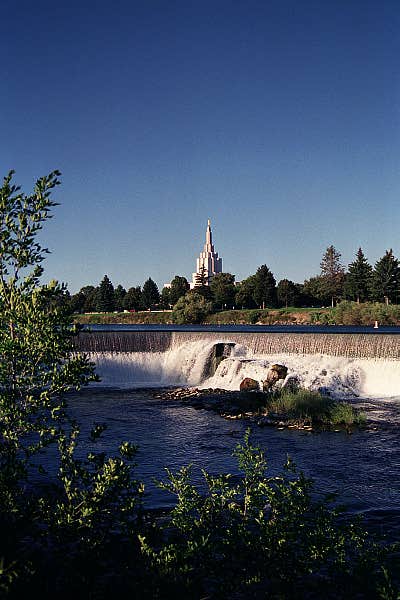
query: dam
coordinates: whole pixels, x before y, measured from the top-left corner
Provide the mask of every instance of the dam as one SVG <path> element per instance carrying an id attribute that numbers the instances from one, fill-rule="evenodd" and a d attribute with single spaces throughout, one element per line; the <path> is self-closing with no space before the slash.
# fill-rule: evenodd
<path id="1" fill-rule="evenodd" d="M 400 388 L 400 338 L 398 328 L 382 332 L 337 328 L 308 328 L 302 331 L 279 328 L 249 329 L 245 327 L 203 328 L 159 328 L 144 327 L 131 329 L 115 325 L 89 331 L 81 331 L 74 343 L 76 351 L 87 353 L 96 365 L 103 385 L 125 387 L 182 385 L 229 389 L 238 389 L 242 378 L 249 377 L 262 381 L 271 364 L 277 362 L 287 365 L 290 376 L 296 376 L 304 387 L 324 391 L 341 396 L 355 395 L 392 396 L 398 395 Z"/>

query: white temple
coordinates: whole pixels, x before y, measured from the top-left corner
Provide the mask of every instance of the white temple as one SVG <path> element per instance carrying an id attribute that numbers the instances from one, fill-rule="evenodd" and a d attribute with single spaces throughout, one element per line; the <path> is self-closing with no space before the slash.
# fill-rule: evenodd
<path id="1" fill-rule="evenodd" d="M 192 281 L 189 287 L 192 289 L 198 285 L 200 276 L 204 273 L 205 279 L 205 284 L 209 285 L 211 278 L 216 274 L 222 272 L 222 258 L 218 257 L 218 253 L 214 251 L 214 246 L 212 243 L 211 223 L 209 219 L 208 222 L 206 232 L 206 239 L 203 250 L 200 254 L 199 258 L 197 258 L 196 271 L 192 276 Z"/>

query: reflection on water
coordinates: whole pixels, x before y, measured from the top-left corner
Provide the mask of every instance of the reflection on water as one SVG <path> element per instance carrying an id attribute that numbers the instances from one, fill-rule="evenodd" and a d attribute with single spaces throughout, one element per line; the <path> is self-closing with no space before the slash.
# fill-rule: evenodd
<path id="1" fill-rule="evenodd" d="M 201 481 L 201 467 L 214 473 L 225 472 L 237 473 L 236 461 L 231 455 L 236 443 L 242 439 L 247 423 L 240 421 L 226 421 L 214 413 L 195 409 L 174 401 L 155 400 L 149 390 L 114 391 L 86 390 L 71 397 L 69 410 L 83 425 L 83 433 L 87 433 L 95 422 L 108 422 L 108 428 L 98 443 L 98 449 L 115 454 L 119 441 L 128 440 L 139 445 L 137 475 L 146 485 L 146 504 L 152 507 L 165 507 L 173 504 L 173 499 L 156 488 L 152 478 L 163 478 L 164 466 L 175 470 L 184 465 L 193 464 L 195 480 Z M 310 433 L 269 428 L 255 428 L 252 433 L 254 442 L 266 450 L 271 474 L 279 472 L 289 453 L 300 470 L 314 479 L 317 491 L 322 494 L 336 492 L 340 501 L 351 513 L 363 513 L 376 528 L 385 520 L 385 526 L 396 527 L 400 511 L 400 448 L 398 442 L 398 424 L 387 426 L 382 423 L 376 431 L 355 432 L 352 436 L 344 433 Z M 80 451 L 89 450 L 89 445 L 82 441 Z M 384 411 L 385 403 L 374 402 Z M 393 402 L 398 414 L 399 400 Z"/>

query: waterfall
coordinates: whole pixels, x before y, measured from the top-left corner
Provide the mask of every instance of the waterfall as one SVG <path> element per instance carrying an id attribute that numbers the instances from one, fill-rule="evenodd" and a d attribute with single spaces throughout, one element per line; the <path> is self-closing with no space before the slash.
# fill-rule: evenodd
<path id="1" fill-rule="evenodd" d="M 240 382 L 248 376 L 262 383 L 272 363 L 280 363 L 288 366 L 288 377 L 296 376 L 301 385 L 309 389 L 326 391 L 335 396 L 398 396 L 400 392 L 400 338 L 394 334 L 353 334 L 281 333 L 159 332 L 155 331 L 123 332 L 108 331 L 91 333 L 81 332 L 75 344 L 76 351 L 85 351 L 96 364 L 102 386 L 132 387 L 157 386 L 195 386 L 207 388 L 239 389 Z"/>
<path id="2" fill-rule="evenodd" d="M 377 358 L 400 359 L 400 336 L 392 334 L 338 333 L 289 333 L 203 332 L 149 331 L 96 331 L 94 332 L 81 332 L 75 342 L 75 346 L 78 351 L 92 352 L 163 352 L 190 342 L 238 343 L 257 354 L 275 354 L 279 353 L 296 354 L 326 354 L 332 356 L 341 356 L 351 358 Z"/>

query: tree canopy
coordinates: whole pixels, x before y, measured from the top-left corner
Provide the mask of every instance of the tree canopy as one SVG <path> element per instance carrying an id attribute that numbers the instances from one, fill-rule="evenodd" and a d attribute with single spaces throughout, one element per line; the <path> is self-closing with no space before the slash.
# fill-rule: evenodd
<path id="1" fill-rule="evenodd" d="M 220 308 L 224 308 L 225 307 L 230 308 L 234 307 L 236 290 L 235 285 L 235 276 L 229 273 L 217 273 L 212 279 L 210 285 L 214 303 Z"/>

